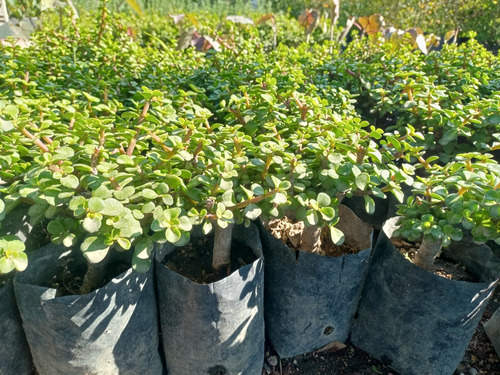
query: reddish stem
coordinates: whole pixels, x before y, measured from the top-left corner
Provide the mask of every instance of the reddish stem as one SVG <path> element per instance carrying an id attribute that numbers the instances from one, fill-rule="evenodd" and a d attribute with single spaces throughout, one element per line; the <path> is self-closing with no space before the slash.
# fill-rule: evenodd
<path id="1" fill-rule="evenodd" d="M 137 128 L 136 133 L 129 143 L 126 154 L 129 156 L 131 156 L 136 146 L 139 137 L 142 129 L 138 129 Z M 139 119 L 138 120 L 137 126 L 139 126 L 144 120 L 146 116 L 150 106 L 150 102 L 148 101 L 147 101 L 144 106 L 143 110 Z"/>
<path id="2" fill-rule="evenodd" d="M 21 132 L 27 137 L 32 140 L 33 140 L 34 144 L 38 147 L 44 152 L 49 152 L 49 150 L 45 144 L 37 138 L 25 128 L 21 128 Z"/>

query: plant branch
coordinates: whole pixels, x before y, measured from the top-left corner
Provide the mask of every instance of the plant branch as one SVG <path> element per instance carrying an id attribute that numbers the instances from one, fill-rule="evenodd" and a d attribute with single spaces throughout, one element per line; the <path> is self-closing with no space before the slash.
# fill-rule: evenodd
<path id="1" fill-rule="evenodd" d="M 44 152 L 49 152 L 49 150 L 47 147 L 41 140 L 37 138 L 25 128 L 23 126 L 20 130 L 23 134 L 31 140 L 33 140 L 34 144 L 38 147 Z"/>
<path id="2" fill-rule="evenodd" d="M 213 270 L 217 273 L 221 272 L 226 267 L 230 265 L 230 254 L 231 248 L 232 232 L 234 224 L 229 223 L 226 228 L 220 227 L 217 223 L 217 221 L 213 221 L 214 233 L 214 242 L 213 255 L 212 266 Z"/>
<path id="3" fill-rule="evenodd" d="M 139 137 L 141 132 L 141 129 L 137 129 L 135 134 L 133 138 L 131 140 L 127 149 L 126 153 L 128 156 L 132 155 L 137 143 Z M 148 112 L 150 106 L 150 102 L 148 101 L 147 101 L 144 106 L 142 113 L 138 120 L 137 125 L 138 126 L 143 122 Z"/>

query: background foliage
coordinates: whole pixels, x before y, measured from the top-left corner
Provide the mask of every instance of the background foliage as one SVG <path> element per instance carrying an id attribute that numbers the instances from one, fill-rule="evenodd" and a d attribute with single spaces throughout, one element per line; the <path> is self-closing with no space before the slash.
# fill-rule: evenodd
<path id="1" fill-rule="evenodd" d="M 464 32 L 476 31 L 478 41 L 496 44 L 500 44 L 500 7 L 499 0 L 387 0 L 341 1 L 339 25 L 345 25 L 347 18 L 353 16 L 357 17 L 370 15 L 376 13 L 382 14 L 388 25 L 403 29 L 411 27 L 419 27 L 427 33 L 433 33 L 441 35 L 452 29 L 459 29 Z M 143 9 L 157 11 L 161 13 L 207 10 L 221 14 L 228 14 L 232 13 L 247 14 L 251 12 L 269 12 L 288 13 L 296 18 L 306 7 L 311 8 L 322 9 L 327 1 L 319 0 L 196 0 L 138 0 Z M 6 0 L 10 10 L 23 9 L 29 13 L 36 14 L 41 0 Z M 98 9 L 99 0 L 73 0 L 75 6 L 80 10 L 93 10 Z M 115 10 L 127 10 L 127 4 L 125 0 L 111 0 L 110 7 Z"/>

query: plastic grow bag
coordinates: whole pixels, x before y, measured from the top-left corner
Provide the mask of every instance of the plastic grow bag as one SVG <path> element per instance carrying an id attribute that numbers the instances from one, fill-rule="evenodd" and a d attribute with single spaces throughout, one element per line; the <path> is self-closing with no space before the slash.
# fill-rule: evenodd
<path id="1" fill-rule="evenodd" d="M 231 375 L 235 374 L 250 375 L 261 374 L 264 358 L 264 346 L 265 340 L 263 310 L 263 265 L 261 245 L 257 228 L 253 224 L 248 228 L 235 226 L 232 237 L 250 247 L 259 258 L 251 264 L 246 265 L 220 281 L 208 284 L 196 283 L 173 271 L 161 263 L 165 256 L 175 250 L 174 245 L 168 244 L 157 250 L 155 265 L 156 269 L 162 337 L 168 375 Z"/>
<path id="2" fill-rule="evenodd" d="M 265 318 L 267 335 L 273 347 L 281 357 L 290 357 L 310 352 L 334 341 L 343 342 L 347 340 L 351 325 L 357 308 L 371 253 L 370 240 L 371 229 L 367 231 L 361 222 L 348 223 L 343 219 L 342 229 L 347 238 L 350 232 L 359 242 L 364 244 L 362 252 L 336 257 L 332 257 L 300 251 L 297 257 L 282 241 L 275 238 L 261 224 L 259 228 L 261 235 L 265 260 Z"/>
<path id="3" fill-rule="evenodd" d="M 397 217 L 388 222 L 378 238 L 365 284 L 351 338 L 352 343 L 402 374 L 409 375 L 449 375 L 453 373 L 461 360 L 497 282 L 493 280 L 478 283 L 448 280 L 425 270 L 413 264 L 404 258 L 390 241 L 391 228 Z"/>
<path id="4" fill-rule="evenodd" d="M 17 236 L 25 245 L 25 249 L 27 252 L 35 250 L 48 243 L 47 235 L 44 231 L 43 226 L 39 224 L 33 227 L 30 223 L 28 213 L 30 206 L 28 205 L 21 204 L 8 213 L 7 215 L 1 223 L 0 236 L 11 235 Z"/>
<path id="5" fill-rule="evenodd" d="M 493 315 L 484 325 L 485 330 L 498 356 L 500 357 L 500 307 Z"/>
<path id="6" fill-rule="evenodd" d="M 31 375 L 33 368 L 32 359 L 23 329 L 21 319 L 16 302 L 11 279 L 0 290 L 0 359 L 0 374 L 9 375 Z"/>
<path id="7" fill-rule="evenodd" d="M 45 287 L 56 269 L 70 256 L 83 264 L 85 260 L 79 249 L 69 250 L 64 247 L 50 244 L 30 255 L 28 270 L 22 273 L 18 273 L 14 280 L 15 291 L 26 334 L 37 370 L 40 375 L 128 375 L 160 375 L 163 370 L 158 348 L 159 341 L 156 302 L 151 270 L 144 274 L 135 273 L 130 269 L 116 277 L 103 287 L 84 295 L 73 295 L 56 297 L 56 289 Z"/>

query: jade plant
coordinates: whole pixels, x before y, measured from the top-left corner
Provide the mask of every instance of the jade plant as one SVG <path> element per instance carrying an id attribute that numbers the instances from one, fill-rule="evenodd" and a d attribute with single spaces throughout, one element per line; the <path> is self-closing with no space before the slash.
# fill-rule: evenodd
<path id="1" fill-rule="evenodd" d="M 12 270 L 23 271 L 27 266 L 28 262 L 26 253 L 24 252 L 25 248 L 24 244 L 18 237 L 14 236 L 4 236 L 0 238 L 0 274 L 5 274 L 11 272 Z"/>
<path id="2" fill-rule="evenodd" d="M 260 145 L 258 152 L 265 157 L 265 174 L 259 177 L 284 179 L 289 188 L 278 195 L 271 201 L 261 202 L 262 218 L 266 220 L 286 216 L 305 224 L 301 246 L 305 251 L 318 252 L 320 247 L 320 232 L 323 227 L 329 227 L 332 240 L 338 245 L 344 241 L 343 233 L 334 226 L 339 222 L 338 205 L 345 196 L 359 195 L 364 197 L 366 210 L 372 214 L 376 205 L 372 197 L 386 198 L 386 193 L 391 192 L 402 202 L 403 194 L 400 187 L 401 183 L 412 184 L 414 169 L 410 163 L 411 157 L 420 151 L 409 143 L 419 136 L 410 126 L 407 134 L 383 135 L 383 131 L 347 114 L 336 113 L 329 102 L 313 94 L 304 94 L 292 89 L 279 90 L 274 77 L 268 78 L 256 81 L 260 84 L 245 89 L 241 96 L 233 95 L 228 104 L 226 120 L 229 124 L 233 123 L 240 124 L 242 130 L 257 140 Z"/>
<path id="3" fill-rule="evenodd" d="M 333 240 L 339 244 L 344 237 L 336 229 L 338 205 L 345 196 L 362 195 L 368 212 L 374 212 L 374 197 L 384 198 L 388 192 L 403 200 L 400 183 L 413 184 L 414 162 L 420 148 L 430 141 L 419 133 L 438 135 L 437 120 L 446 134 L 449 127 L 460 127 L 460 134 L 481 134 L 473 140 L 480 148 L 498 138 L 494 79 L 490 84 L 472 67 L 461 68 L 454 62 L 435 68 L 432 52 L 425 58 L 407 48 L 392 52 L 390 48 L 360 41 L 339 59 L 333 57 L 342 51 L 331 52 L 332 45 L 303 45 L 293 49 L 286 46 L 303 40 L 298 22 L 278 15 L 274 18 L 279 35 L 271 34 L 269 28 L 240 25 L 226 19 L 218 30 L 218 16 L 203 17 L 203 26 L 222 45 L 219 52 L 198 53 L 195 49 L 176 50 L 177 30 L 171 19 L 147 18 L 143 21 L 113 18 L 103 4 L 96 21 L 83 17 L 66 30 L 58 31 L 56 25 L 47 25 L 33 36 L 33 44 L 27 52 L 12 46 L 2 47 L 0 70 L 0 197 L 7 213 L 21 203 L 28 203 L 32 223 L 43 222 L 53 242 L 79 246 L 90 263 L 82 292 L 99 283 L 112 249 L 134 251 L 132 266 L 136 271 L 146 271 L 154 242 L 169 242 L 181 246 L 188 242 L 193 225 L 201 225 L 205 233 L 215 232 L 214 269 L 224 270 L 228 263 L 232 225 L 259 219 L 278 218 L 288 214 L 314 228 L 329 226 Z M 387 133 L 360 119 L 357 112 L 366 104 L 401 118 L 393 133 Z M 455 80 L 461 74 L 465 80 L 460 94 L 447 92 Z M 317 234 L 307 247 L 315 251 L 318 243 Z M 275 50 L 267 48 L 271 39 L 279 40 Z M 451 61 L 461 54 L 446 49 Z M 452 141 L 452 132 L 440 139 Z M 186 16 L 186 22 L 201 22 Z M 471 122 L 461 124 L 471 114 Z M 477 61 L 467 50 L 471 61 Z"/>
<path id="4" fill-rule="evenodd" d="M 485 243 L 490 240 L 500 243 L 500 166 L 487 155 L 475 153 L 458 154 L 453 161 L 443 166 L 435 162 L 435 156 L 425 160 L 421 157 L 421 162 L 426 171 L 426 177 L 417 177 L 417 181 L 413 184 L 412 193 L 407 199 L 404 205 L 400 205 L 397 213 L 401 216 L 398 222 L 400 226 L 393 234 L 397 237 L 403 237 L 412 241 L 419 241 L 421 243 L 413 263 L 425 268 L 431 268 L 435 259 L 439 254 L 443 246 L 447 246 L 453 241 L 460 241 L 466 233 L 470 235 L 476 243 Z"/>
<path id="5" fill-rule="evenodd" d="M 488 151 L 490 147 L 496 147 L 498 130 L 498 89 L 493 83 L 498 79 L 498 62 L 495 56 L 487 51 L 474 40 L 460 46 L 445 44 L 441 50 L 430 52 L 427 56 L 416 53 L 407 46 L 403 46 L 397 51 L 391 51 L 391 44 L 376 39 L 371 41 L 358 41 L 349 45 L 348 51 L 350 58 L 342 64 L 338 62 L 324 66 L 330 73 L 330 77 L 349 88 L 351 92 L 361 94 L 357 106 L 363 117 L 388 130 L 403 129 L 410 124 L 426 136 L 417 143 L 426 149 L 427 155 L 438 155 L 444 164 L 460 153 L 475 151 Z"/>
<path id="6" fill-rule="evenodd" d="M 27 266 L 27 257 L 25 253 L 25 244 L 16 236 L 0 236 L 0 274 L 5 274 L 11 272 L 12 270 L 23 271 Z M 0 229 L 1 227 L 1 220 L 3 220 L 5 216 L 5 203 L 0 199 Z"/>

